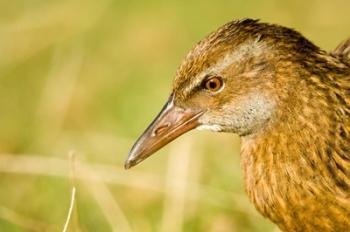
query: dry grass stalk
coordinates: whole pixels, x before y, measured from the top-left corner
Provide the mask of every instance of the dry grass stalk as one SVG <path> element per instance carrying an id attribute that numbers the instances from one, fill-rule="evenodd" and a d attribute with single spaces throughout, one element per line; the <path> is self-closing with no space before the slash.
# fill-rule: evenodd
<path id="1" fill-rule="evenodd" d="M 41 97 L 41 101 L 38 107 L 38 126 L 41 130 L 41 134 L 46 135 L 41 137 L 45 138 L 50 135 L 49 139 L 55 139 L 59 134 L 69 106 L 72 98 L 80 75 L 79 75 L 83 61 L 83 48 L 81 44 L 73 44 L 67 48 L 61 46 L 56 48 L 52 61 L 52 67 L 49 74 Z M 47 133 L 49 129 L 50 133 Z"/>
<path id="2" fill-rule="evenodd" d="M 91 182 L 85 181 L 84 183 L 86 188 L 89 190 L 96 200 L 105 216 L 111 227 L 113 231 L 118 232 L 116 231 L 131 232 L 132 230 L 126 216 L 125 215 L 117 202 L 115 198 L 108 188 L 103 182 L 97 181 Z M 95 171 L 87 166 L 83 168 L 84 171 L 91 180 L 95 180 L 100 179 Z"/>
<path id="3" fill-rule="evenodd" d="M 82 162 L 76 162 L 76 179 L 87 181 L 101 182 L 105 184 L 109 184 L 123 186 L 140 189 L 147 191 L 152 191 L 164 194 L 170 194 L 165 190 L 162 179 L 159 176 L 133 170 L 126 174 L 125 170 L 114 166 L 95 164 L 94 165 Z M 43 156 L 26 154 L 20 155 L 0 154 L 0 172 L 6 173 L 36 175 L 68 178 L 67 177 L 68 169 L 66 164 L 66 160 L 62 159 Z M 234 204 L 240 205 L 239 209 L 243 212 L 251 214 L 252 210 L 243 194 L 236 194 L 191 182 L 189 183 L 193 188 L 195 184 L 198 189 L 197 194 L 195 193 L 187 195 L 187 199 L 194 202 L 198 201 L 228 210 L 232 208 L 231 206 L 226 204 L 222 199 L 234 199 Z M 96 175 L 90 176 L 88 170 L 93 170 Z"/>
<path id="4" fill-rule="evenodd" d="M 36 232 L 51 231 L 55 231 L 57 230 L 57 226 L 52 225 L 36 220 L 27 217 L 19 214 L 10 209 L 9 209 L 5 207 L 0 207 L 0 218 L 1 218 L 28 231 Z"/>
<path id="5" fill-rule="evenodd" d="M 72 216 L 76 216 L 74 217 L 75 221 L 75 224 L 78 228 L 77 230 L 79 231 L 78 220 L 77 213 L 75 205 L 76 195 L 76 191 L 75 178 L 76 180 L 75 173 L 75 155 L 74 151 L 70 151 L 68 155 L 69 157 L 69 171 L 70 169 L 69 177 L 72 188 L 70 205 L 69 208 L 66 220 L 64 225 L 63 232 L 67 232 L 71 221 Z"/>
<path id="6" fill-rule="evenodd" d="M 169 155 L 168 164 L 168 170 L 166 178 L 166 185 L 165 189 L 166 193 L 164 202 L 163 219 L 162 217 L 161 231 L 168 232 L 181 232 L 184 219 L 186 213 L 185 210 L 186 198 L 187 192 L 189 185 L 188 181 L 188 176 L 190 165 L 191 150 L 190 146 L 190 142 L 186 141 L 177 146 L 173 148 Z"/>
<path id="7" fill-rule="evenodd" d="M 73 212 L 75 202 L 76 194 L 76 187 L 73 187 L 72 190 L 71 196 L 71 200 L 68 213 L 67 216 L 67 217 L 66 221 L 64 225 L 63 232 L 67 232 L 68 230 L 68 229 L 71 219 Z"/>

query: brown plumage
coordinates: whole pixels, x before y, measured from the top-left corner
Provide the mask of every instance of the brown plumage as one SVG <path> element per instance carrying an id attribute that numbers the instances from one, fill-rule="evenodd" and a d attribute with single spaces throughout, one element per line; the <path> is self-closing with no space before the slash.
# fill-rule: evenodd
<path id="1" fill-rule="evenodd" d="M 242 138 L 241 165 L 244 175 L 245 188 L 250 199 L 260 213 L 274 222 L 284 231 L 350 231 L 350 40 L 343 42 L 331 53 L 326 53 L 293 29 L 247 19 L 227 23 L 198 43 L 186 57 L 177 72 L 171 96 L 168 102 L 160 114 L 135 144 L 126 163 L 127 169 L 144 159 L 181 134 L 194 128 L 237 133 Z"/>

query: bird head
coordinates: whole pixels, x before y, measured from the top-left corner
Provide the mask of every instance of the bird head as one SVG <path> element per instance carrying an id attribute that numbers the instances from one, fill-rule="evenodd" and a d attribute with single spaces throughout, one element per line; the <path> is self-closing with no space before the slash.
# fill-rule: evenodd
<path id="1" fill-rule="evenodd" d="M 143 160 L 179 136 L 193 129 L 206 129 L 219 132 L 230 132 L 245 136 L 261 132 L 269 124 L 278 108 L 278 99 L 282 94 L 278 93 L 278 89 L 283 90 L 285 81 L 276 80 L 285 70 L 284 65 L 300 58 L 300 54 L 304 54 L 301 50 L 312 50 L 317 48 L 298 33 L 290 29 L 273 25 L 260 23 L 256 20 L 247 19 L 229 22 L 209 35 L 197 44 L 187 55 L 177 71 L 170 97 L 162 110 L 133 146 L 125 163 L 125 168 L 130 168 Z"/>

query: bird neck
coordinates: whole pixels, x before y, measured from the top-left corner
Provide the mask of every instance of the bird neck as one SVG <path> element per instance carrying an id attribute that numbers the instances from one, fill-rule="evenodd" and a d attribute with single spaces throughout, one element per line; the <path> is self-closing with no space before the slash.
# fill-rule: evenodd
<path id="1" fill-rule="evenodd" d="M 266 127 L 262 131 L 242 138 L 241 159 L 241 164 L 243 171 L 246 191 L 258 210 L 283 228 L 293 229 L 287 226 L 294 224 L 298 219 L 303 220 L 302 212 L 307 212 L 305 202 L 317 198 L 321 202 L 325 204 L 336 195 L 349 199 L 350 195 L 350 172 L 345 170 L 350 170 L 350 156 L 345 146 L 350 146 L 349 140 L 350 132 L 349 124 L 350 106 L 349 90 L 350 82 L 349 67 L 342 72 L 338 67 L 329 65 L 330 70 L 321 70 L 322 72 L 310 72 L 306 70 L 289 73 L 289 77 L 301 72 L 303 77 L 294 78 L 294 83 L 283 83 L 283 87 L 281 87 L 279 109 Z M 345 203 L 350 207 L 350 200 Z"/>

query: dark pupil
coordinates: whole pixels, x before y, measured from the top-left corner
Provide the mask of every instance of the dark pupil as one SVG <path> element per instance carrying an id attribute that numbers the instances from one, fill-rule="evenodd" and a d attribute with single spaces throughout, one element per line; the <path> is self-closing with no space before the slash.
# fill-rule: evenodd
<path id="1" fill-rule="evenodd" d="M 210 81 L 209 83 L 209 87 L 212 89 L 216 89 L 217 88 L 217 84 L 216 81 Z"/>

